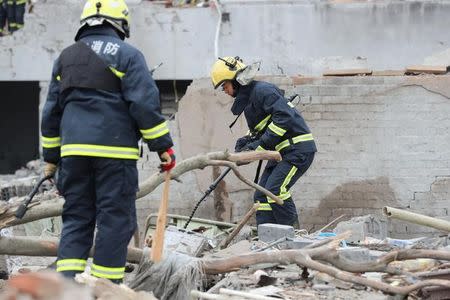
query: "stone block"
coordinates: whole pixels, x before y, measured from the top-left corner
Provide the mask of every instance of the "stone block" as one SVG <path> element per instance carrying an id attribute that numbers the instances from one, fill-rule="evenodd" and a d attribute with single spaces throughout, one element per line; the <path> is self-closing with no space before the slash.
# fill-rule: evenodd
<path id="1" fill-rule="evenodd" d="M 360 263 L 361 262 L 365 262 L 369 261 L 371 257 L 370 254 L 370 250 L 366 248 L 356 247 L 346 247 L 344 248 L 339 248 L 338 250 L 338 254 L 339 256 L 352 261 L 352 262 L 356 262 Z"/>
<path id="2" fill-rule="evenodd" d="M 262 224 L 258 226 L 258 232 L 259 240 L 268 243 L 272 242 L 284 237 L 290 238 L 294 238 L 295 236 L 294 228 L 291 226 L 277 224 L 265 223 L 267 224 Z"/>
<path id="3" fill-rule="evenodd" d="M 286 242 L 286 248 L 289 249 L 300 249 L 305 247 L 318 241 L 316 240 L 304 238 L 295 238 Z"/>
<path id="4" fill-rule="evenodd" d="M 367 216 L 356 217 L 346 221 L 338 223 L 334 231 L 337 235 L 338 234 L 351 230 L 352 234 L 346 241 L 350 243 L 358 243 L 363 242 L 366 237 L 373 237 L 381 240 L 386 238 L 387 234 L 387 225 L 385 220 L 375 216 L 371 215 L 365 215 Z"/>

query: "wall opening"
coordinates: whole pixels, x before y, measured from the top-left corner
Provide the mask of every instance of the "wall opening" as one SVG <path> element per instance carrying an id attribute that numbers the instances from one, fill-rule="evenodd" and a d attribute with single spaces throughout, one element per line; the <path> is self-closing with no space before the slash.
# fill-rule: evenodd
<path id="1" fill-rule="evenodd" d="M 12 174 L 16 170 L 26 165 L 28 161 L 34 160 L 39 158 L 39 95 L 40 91 L 39 82 L 35 81 L 0 81 L 1 100 L 0 119 L 0 136 L 1 140 L 0 147 L 0 174 Z"/>
<path id="2" fill-rule="evenodd" d="M 183 97 L 186 92 L 188 86 L 191 84 L 192 80 L 155 80 L 156 83 L 160 92 L 161 105 L 162 113 L 168 118 L 173 118 L 178 109 L 178 101 Z"/>

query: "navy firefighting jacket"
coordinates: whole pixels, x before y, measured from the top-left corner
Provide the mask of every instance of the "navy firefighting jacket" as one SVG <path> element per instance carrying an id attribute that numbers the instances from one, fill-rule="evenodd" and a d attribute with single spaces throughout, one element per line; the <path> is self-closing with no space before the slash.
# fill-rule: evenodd
<path id="1" fill-rule="evenodd" d="M 63 93 L 61 86 L 65 78 L 60 77 L 66 70 L 61 69 L 61 56 L 55 61 L 48 96 L 43 110 L 41 127 L 42 135 L 43 155 L 46 162 L 57 163 L 61 157 L 70 156 L 86 156 L 137 160 L 139 156 L 138 141 L 142 138 L 148 145 L 150 151 L 164 151 L 173 146 L 167 123 L 161 113 L 158 89 L 150 73 L 143 55 L 140 51 L 121 40 L 113 29 L 108 27 L 95 27 L 84 30 L 78 41 L 84 43 L 101 59 L 100 63 L 104 62 L 105 69 L 113 73 L 118 79 L 118 90 L 106 90 L 95 88 L 76 87 L 66 88 Z M 89 74 L 81 74 L 74 73 L 75 78 L 82 78 L 86 82 L 94 81 L 101 82 L 91 74 L 96 72 L 84 72 Z M 89 67 L 90 60 L 80 56 L 80 60 L 86 59 L 85 67 Z M 70 68 L 70 62 L 65 64 L 65 68 Z"/>
<path id="2" fill-rule="evenodd" d="M 294 106 L 285 99 L 280 89 L 271 83 L 259 81 L 253 81 L 248 85 L 240 87 L 232 109 L 234 114 L 238 114 L 240 110 L 238 106 L 242 107 L 251 134 L 260 136 L 258 150 L 274 150 L 279 151 L 282 155 L 293 148 L 300 153 L 317 152 L 316 146 L 310 130 L 306 124 L 303 118 Z"/>

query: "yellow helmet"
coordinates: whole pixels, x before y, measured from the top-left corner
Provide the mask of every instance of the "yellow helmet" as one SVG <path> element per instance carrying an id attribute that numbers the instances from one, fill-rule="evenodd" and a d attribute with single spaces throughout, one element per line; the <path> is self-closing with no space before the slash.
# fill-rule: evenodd
<path id="1" fill-rule="evenodd" d="M 224 81 L 229 80 L 234 80 L 238 74 L 244 70 L 246 66 L 238 56 L 234 57 L 226 57 L 220 58 L 216 61 L 212 67 L 211 73 L 211 77 L 214 88 L 217 89 Z"/>
<path id="2" fill-rule="evenodd" d="M 130 35 L 130 31 L 129 27 L 130 21 L 128 6 L 126 4 L 124 0 L 87 0 L 84 6 L 82 13 L 80 17 L 80 23 L 81 25 L 77 33 L 76 40 L 77 40 L 81 30 L 83 28 L 86 26 L 95 26 L 103 24 L 104 22 L 108 22 L 110 24 L 126 37 L 128 38 Z"/>

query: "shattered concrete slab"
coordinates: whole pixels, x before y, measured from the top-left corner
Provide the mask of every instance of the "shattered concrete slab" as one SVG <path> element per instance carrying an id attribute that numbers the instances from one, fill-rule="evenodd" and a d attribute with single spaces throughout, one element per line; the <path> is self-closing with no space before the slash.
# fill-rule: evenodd
<path id="1" fill-rule="evenodd" d="M 386 220 L 376 216 L 372 215 L 363 216 L 355 217 L 347 221 L 344 221 L 337 224 L 334 230 L 335 234 L 340 234 L 347 231 L 351 231 L 351 236 L 345 240 L 349 243 L 363 243 L 367 237 L 376 238 L 382 240 L 386 238 L 387 234 L 387 224 Z"/>

